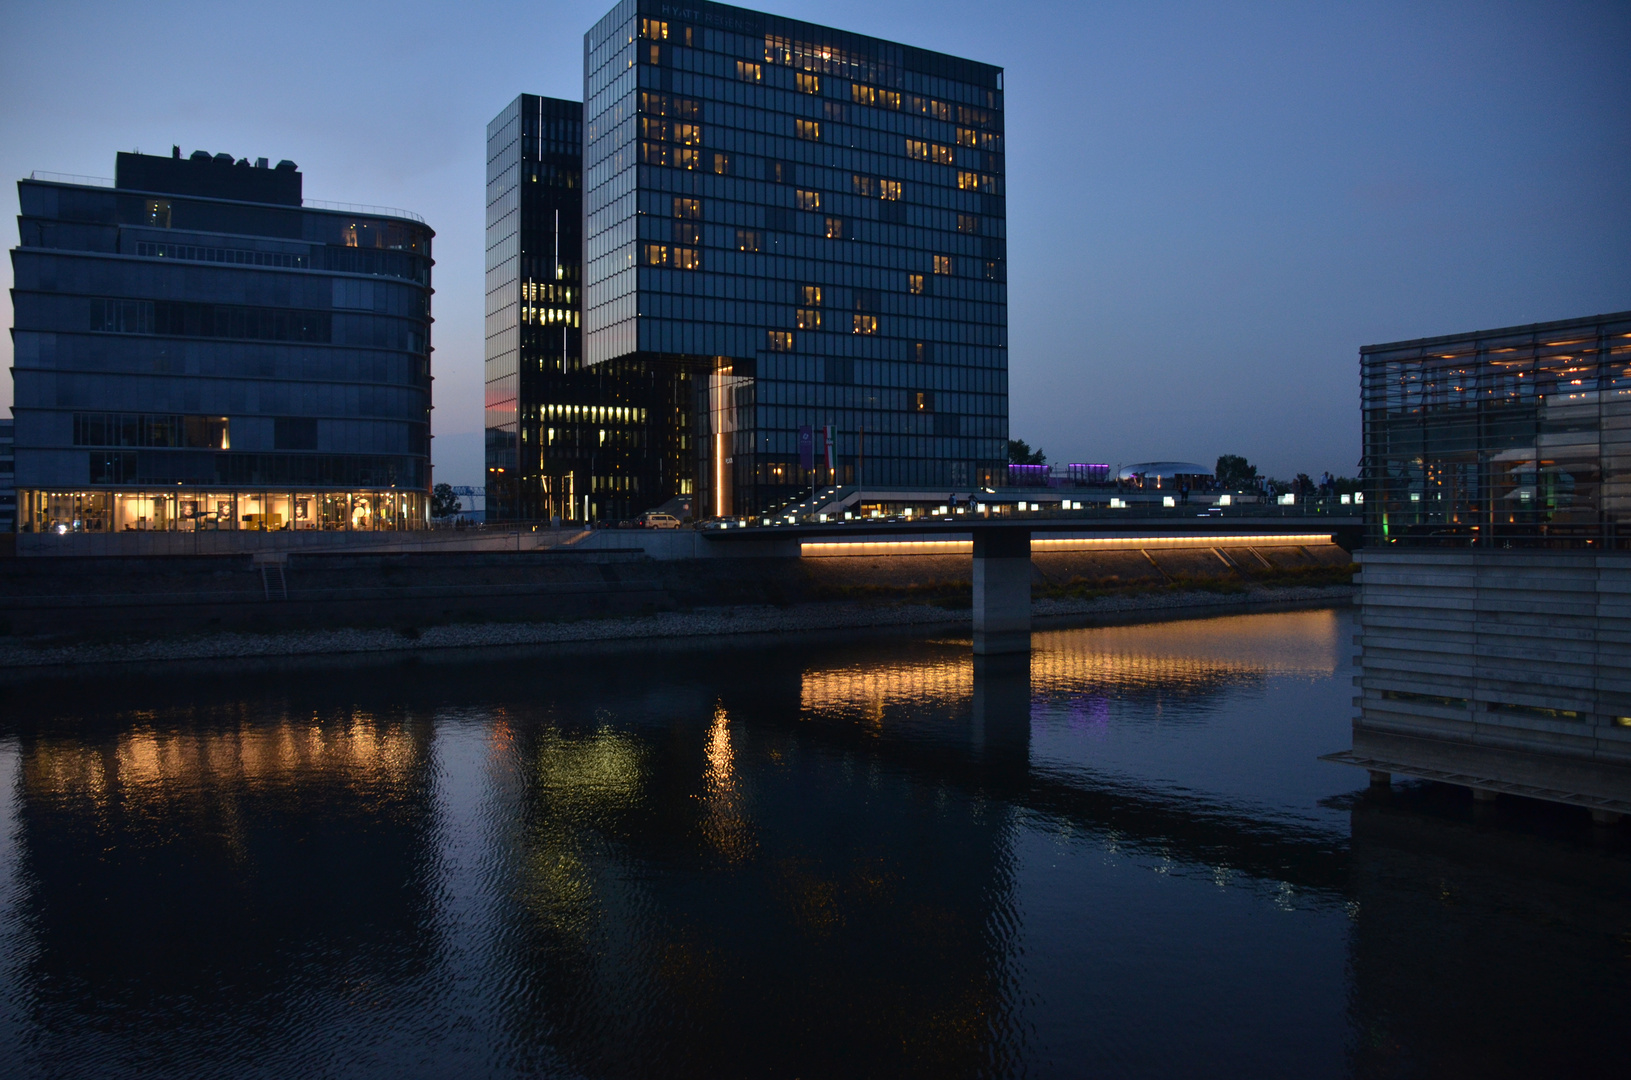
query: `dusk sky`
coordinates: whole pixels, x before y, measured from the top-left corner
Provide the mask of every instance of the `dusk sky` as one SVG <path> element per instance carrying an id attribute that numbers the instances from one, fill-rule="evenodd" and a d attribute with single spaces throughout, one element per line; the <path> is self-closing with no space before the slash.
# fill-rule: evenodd
<path id="1" fill-rule="evenodd" d="M 1011 431 L 1061 461 L 1215 460 L 1220 453 L 1242 453 L 1272 474 L 1355 474 L 1359 455 L 1358 350 L 1362 344 L 1624 310 L 1631 298 L 1631 3 L 1168 3 L 768 2 L 759 9 L 1000 65 L 1006 69 Z M 411 208 L 435 228 L 435 479 L 480 484 L 485 123 L 520 91 L 581 99 L 582 36 L 611 1 L 507 3 L 5 3 L 0 10 L 0 173 L 13 182 L 34 170 L 109 177 L 116 150 L 222 152 L 298 162 L 309 198 Z M 9 187 L 2 239 L 17 244 L 15 187 Z"/>

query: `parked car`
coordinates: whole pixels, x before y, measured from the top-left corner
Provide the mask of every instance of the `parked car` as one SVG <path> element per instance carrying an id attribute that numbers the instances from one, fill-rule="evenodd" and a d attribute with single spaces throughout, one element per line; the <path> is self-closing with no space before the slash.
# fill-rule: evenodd
<path id="1" fill-rule="evenodd" d="M 660 512 L 649 512 L 642 517 L 643 527 L 659 529 L 680 528 L 681 524 L 680 520 L 672 514 Z"/>

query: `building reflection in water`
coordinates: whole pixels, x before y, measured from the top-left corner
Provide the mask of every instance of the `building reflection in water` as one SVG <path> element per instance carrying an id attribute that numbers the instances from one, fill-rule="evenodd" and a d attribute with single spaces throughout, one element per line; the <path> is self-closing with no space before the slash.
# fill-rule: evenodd
<path id="1" fill-rule="evenodd" d="M 431 808 L 427 780 L 430 723 L 402 709 L 308 711 L 219 701 L 200 708 L 168 707 L 56 718 L 15 732 L 18 880 L 26 883 L 17 918 L 27 928 L 26 967 L 11 974 L 25 985 L 29 1012 L 39 1026 L 29 1038 L 32 1064 L 46 1074 L 117 1072 L 113 1062 L 147 1060 L 186 1070 L 208 1043 L 243 1051 L 243 1024 L 366 1028 L 354 1005 L 380 985 L 423 977 L 432 952 L 421 930 L 429 922 L 433 885 L 424 875 Z"/>
<path id="2" fill-rule="evenodd" d="M 14 698 L 0 737 L 17 748 L 18 902 L 0 913 L 0 941 L 26 941 L 25 962 L 0 963 L 0 1029 L 18 1034 L 32 1072 L 119 1071 L 140 1060 L 170 1073 L 298 1073 L 498 1075 L 1010 1075 L 1123 1061 L 1130 1072 L 1162 1072 L 1176 1041 L 1224 1004 L 1272 1017 L 1295 991 L 1246 967 L 1228 987 L 1182 978 L 1165 984 L 1166 1009 L 1128 1011 L 1117 988 L 1159 965 L 1150 942 L 1234 943 L 1254 957 L 1277 957 L 1349 1010 L 1301 1036 L 1329 1055 L 1305 1071 L 1392 1075 L 1453 1070 L 1457 1050 L 1480 1040 L 1505 1048 L 1489 1076 L 1535 1065 L 1558 1041 L 1524 1025 L 1524 1002 L 1576 1043 L 1574 1061 L 1588 1061 L 1615 1029 L 1607 1013 L 1631 988 L 1623 962 L 1593 957 L 1624 925 L 1624 853 L 1571 850 L 1507 867 L 1503 845 L 1408 789 L 1381 806 L 1328 766 L 1331 824 L 1301 818 L 1303 794 L 1266 775 L 1259 802 L 1298 811 L 1276 816 L 1202 789 L 1154 782 L 1166 763 L 1153 757 L 1113 781 L 1038 750 L 1054 717 L 1075 735 L 1162 719 L 1161 755 L 1242 716 L 1287 741 L 1314 724 L 1340 741 L 1348 719 L 1343 617 L 1313 613 L 1040 634 L 1028 661 L 976 665 L 965 641 L 781 642 L 759 649 L 537 654 L 477 665 L 356 671 L 289 693 L 275 677 L 52 688 Z M 1301 711 L 1264 691 L 1282 683 L 1317 688 L 1330 713 Z M 1310 973 L 1297 952 L 1313 933 L 1351 961 Z M 1047 850 L 1062 916 L 1037 893 L 1036 850 Z M 1160 899 L 1153 930 L 1124 894 Z M 1497 980 L 1522 978 L 1509 1006 L 1489 1002 Z M 1039 983 L 1048 964 L 1069 955 L 1069 982 Z M 1252 1060 L 1252 1045 L 1212 1047 L 1224 1062 Z M 1061 1058 L 1060 1030 L 1081 1044 Z"/>

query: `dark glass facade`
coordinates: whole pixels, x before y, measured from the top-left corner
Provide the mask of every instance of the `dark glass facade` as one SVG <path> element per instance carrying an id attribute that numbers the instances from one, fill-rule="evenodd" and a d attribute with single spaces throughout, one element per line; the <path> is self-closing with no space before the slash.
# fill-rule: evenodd
<path id="1" fill-rule="evenodd" d="M 582 356 L 582 104 L 523 93 L 488 125 L 488 163 L 486 381 L 486 517 L 488 521 L 597 520 L 629 518 L 688 488 L 691 463 L 684 453 L 692 394 L 688 373 L 671 365 L 645 363 L 640 357 L 586 368 Z"/>
<path id="2" fill-rule="evenodd" d="M 301 176 L 291 161 L 275 167 L 201 153 L 168 158 L 119 153 L 114 187 L 36 179 L 20 181 L 20 246 L 13 250 L 16 472 L 20 531 L 350 529 L 422 527 L 430 483 L 431 228 L 401 211 L 323 209 L 301 203 Z"/>
<path id="3" fill-rule="evenodd" d="M 813 482 L 959 487 L 995 481 L 1007 458 L 1006 264 L 1002 70 L 987 65 L 728 6 L 624 0 L 585 37 L 583 357 L 587 368 L 621 364 L 675 372 L 672 401 L 682 433 L 667 440 L 675 462 L 666 479 L 682 491 L 697 490 L 698 516 L 749 513 L 782 503 Z M 833 433 L 831 471 L 818 433 L 815 469 L 805 468 L 799 436 L 803 430 Z"/>
<path id="4" fill-rule="evenodd" d="M 1369 346 L 1361 350 L 1365 454 L 1364 471 L 1369 543 L 1490 548 L 1533 547 L 1631 549 L 1631 311 L 1592 317 Z"/>

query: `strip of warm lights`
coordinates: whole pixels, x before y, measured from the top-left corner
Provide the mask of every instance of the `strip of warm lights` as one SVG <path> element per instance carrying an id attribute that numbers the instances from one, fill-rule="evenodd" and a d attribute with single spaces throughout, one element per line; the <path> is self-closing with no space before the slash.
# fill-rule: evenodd
<path id="1" fill-rule="evenodd" d="M 1268 535 L 1031 539 L 1032 553 L 1093 550 L 1135 550 L 1145 548 L 1202 548 L 1249 545 L 1277 546 L 1332 543 L 1333 534 L 1286 534 Z M 802 557 L 933 555 L 972 555 L 973 541 L 960 541 L 894 541 L 802 542 L 801 550 Z"/>

